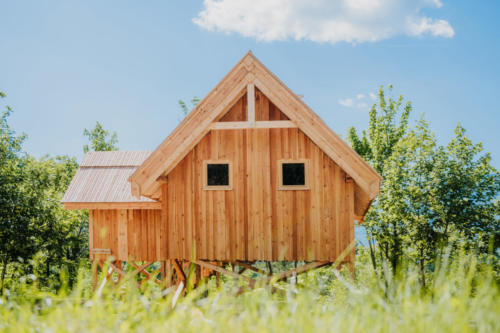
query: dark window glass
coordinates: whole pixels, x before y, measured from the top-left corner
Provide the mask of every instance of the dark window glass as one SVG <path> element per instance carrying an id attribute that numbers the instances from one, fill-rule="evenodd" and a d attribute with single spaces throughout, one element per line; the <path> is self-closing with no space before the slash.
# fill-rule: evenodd
<path id="1" fill-rule="evenodd" d="M 229 186 L 229 164 L 207 164 L 207 186 Z"/>
<path id="2" fill-rule="evenodd" d="M 304 163 L 282 163 L 282 176 L 283 186 L 296 185 L 305 185 L 305 167 Z"/>

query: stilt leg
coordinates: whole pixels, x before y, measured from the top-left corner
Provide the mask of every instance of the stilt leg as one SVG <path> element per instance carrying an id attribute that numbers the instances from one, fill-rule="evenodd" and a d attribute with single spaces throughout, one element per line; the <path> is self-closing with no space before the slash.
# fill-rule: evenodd
<path id="1" fill-rule="evenodd" d="M 216 272 L 216 282 L 217 288 L 220 288 L 221 284 L 221 276 L 219 275 L 222 275 L 218 272 Z"/>
<path id="2" fill-rule="evenodd" d="M 93 291 L 95 291 L 97 287 L 98 277 L 98 260 L 93 260 L 92 263 L 92 275 Z"/>
<path id="3" fill-rule="evenodd" d="M 195 265 L 196 274 L 195 275 L 195 287 L 199 287 L 198 286 L 202 278 L 201 275 L 201 267 L 199 265 Z"/>
<path id="4" fill-rule="evenodd" d="M 166 261 L 161 261 L 160 264 L 161 265 L 160 272 L 160 278 L 163 285 L 165 285 L 167 276 L 167 272 Z"/>
<path id="5" fill-rule="evenodd" d="M 354 263 L 352 262 L 347 262 L 346 264 L 351 274 L 351 278 L 354 279 L 355 277 Z"/>
<path id="6" fill-rule="evenodd" d="M 115 262 L 115 264 L 121 271 L 123 268 L 122 261 L 119 260 Z M 121 274 L 117 272 L 117 282 L 115 283 L 119 284 L 121 279 Z"/>

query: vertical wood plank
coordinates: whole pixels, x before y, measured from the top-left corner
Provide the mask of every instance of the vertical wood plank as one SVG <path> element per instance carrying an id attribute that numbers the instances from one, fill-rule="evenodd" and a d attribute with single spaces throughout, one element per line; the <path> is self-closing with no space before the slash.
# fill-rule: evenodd
<path id="1" fill-rule="evenodd" d="M 262 258 L 266 260 L 272 260 L 272 210 L 271 191 L 272 193 L 270 174 L 271 170 L 270 153 L 270 129 L 261 129 L 259 136 L 261 140 L 261 147 L 260 151 L 261 157 L 261 167 L 263 171 L 261 178 L 262 180 L 262 203 L 263 213 L 261 238 L 263 242 L 262 247 L 263 251 Z M 264 112 L 268 113 L 268 110 L 264 108 Z M 265 104 L 267 106 L 267 100 Z"/>
<path id="2" fill-rule="evenodd" d="M 271 194 L 270 198 L 271 200 L 272 213 L 271 226 L 271 260 L 278 260 L 279 253 L 278 252 L 279 241 L 278 236 L 278 218 L 279 220 L 277 202 L 278 191 L 277 162 L 279 159 L 280 151 L 280 147 L 281 129 L 270 129 L 270 172 Z"/>
<path id="3" fill-rule="evenodd" d="M 351 177 L 347 177 L 346 182 L 346 192 L 345 199 L 346 219 L 345 223 L 347 228 L 346 234 L 347 238 L 346 247 L 352 242 L 353 242 L 355 237 L 354 232 L 355 234 L 354 225 L 354 183 Z M 354 247 L 351 251 L 349 256 L 347 260 L 352 264 L 354 263 L 355 250 Z"/>
<path id="4" fill-rule="evenodd" d="M 161 202 L 162 204 L 160 220 L 160 254 L 161 260 L 165 260 L 169 257 L 168 246 L 169 241 L 168 237 L 169 233 L 168 232 L 168 206 L 169 208 L 168 199 L 168 193 L 167 195 L 168 188 L 166 180 L 162 182 L 161 189 L 162 193 L 161 194 Z"/>
<path id="5" fill-rule="evenodd" d="M 123 209 L 117 211 L 118 227 L 118 243 L 117 260 L 128 260 L 128 246 L 127 223 L 127 210 Z"/>
<path id="6" fill-rule="evenodd" d="M 255 124 L 255 87 L 253 83 L 249 83 L 247 86 L 247 106 L 248 120 L 251 124 Z"/>
<path id="7" fill-rule="evenodd" d="M 254 225 L 255 215 L 254 192 L 256 189 L 256 185 L 253 181 L 254 159 L 254 133 L 255 129 L 246 129 L 246 150 L 247 154 L 246 181 L 246 185 L 247 193 L 246 191 L 247 213 L 247 256 L 249 261 L 255 260 L 256 256 L 255 251 L 255 233 L 254 235 L 255 223 Z M 249 118 L 250 116 L 250 109 L 249 111 Z"/>

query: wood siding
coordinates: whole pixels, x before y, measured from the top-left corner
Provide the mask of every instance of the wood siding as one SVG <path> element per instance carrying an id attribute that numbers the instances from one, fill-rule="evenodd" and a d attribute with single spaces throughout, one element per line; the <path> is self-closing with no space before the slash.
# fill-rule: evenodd
<path id="1" fill-rule="evenodd" d="M 90 259 L 104 259 L 105 255 L 97 254 L 93 254 L 93 249 L 109 249 L 114 257 L 118 260 L 126 260 L 130 259 L 146 261 L 156 261 L 162 259 L 161 249 L 163 248 L 161 242 L 161 210 L 139 209 L 116 209 L 112 210 L 89 210 L 89 237 Z"/>
<path id="2" fill-rule="evenodd" d="M 200 259 L 215 260 L 322 260 L 333 261 L 354 238 L 353 211 L 353 186 L 346 186 L 346 174 L 298 129 L 248 129 L 244 130 L 221 130 L 211 131 L 168 176 L 164 187 L 167 211 L 166 222 L 169 228 L 167 257 L 189 259 L 194 255 Z M 309 159 L 310 190 L 278 190 L 277 162 L 282 159 Z M 203 160 L 232 160 L 233 187 L 228 191 L 203 191 Z"/>
<path id="3" fill-rule="evenodd" d="M 162 260 L 175 258 L 189 260 L 193 258 L 222 261 L 241 260 L 309 260 L 334 261 L 354 238 L 354 186 L 343 171 L 298 129 L 248 129 L 244 130 L 212 130 L 168 176 L 162 188 L 162 210 L 92 210 L 89 215 L 92 232 L 91 239 L 92 249 L 111 249 L 111 254 L 119 260 L 126 260 L 130 257 L 139 260 Z M 277 162 L 283 159 L 307 159 L 310 179 L 310 190 L 278 190 Z M 203 160 L 232 160 L 233 190 L 203 191 Z"/>
<path id="4" fill-rule="evenodd" d="M 120 260 L 131 258 L 136 260 L 199 259 L 218 261 L 301 260 L 334 261 L 354 239 L 354 183 L 341 168 L 298 128 L 252 128 L 240 129 L 211 130 L 201 140 L 163 179 L 160 192 L 161 210 L 92 210 L 89 215 L 91 226 L 90 248 L 110 249 L 113 256 Z M 307 169 L 309 181 L 307 190 L 280 190 L 278 185 L 278 160 L 307 160 Z M 232 190 L 203 190 L 203 161 L 226 160 L 232 163 Z M 288 119 L 262 92 L 255 89 L 255 119 L 259 121 Z M 218 121 L 247 121 L 247 102 L 245 93 Z M 353 261 L 353 254 L 345 260 Z"/>

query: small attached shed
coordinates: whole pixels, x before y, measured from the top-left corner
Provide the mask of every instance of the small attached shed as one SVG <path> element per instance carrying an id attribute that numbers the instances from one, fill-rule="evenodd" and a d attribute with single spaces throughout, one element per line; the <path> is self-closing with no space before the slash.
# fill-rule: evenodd
<path id="1" fill-rule="evenodd" d="M 163 275 L 172 266 L 179 281 L 185 278 L 183 263 L 192 263 L 211 271 L 234 274 L 222 267 L 226 262 L 252 269 L 254 261 L 300 261 L 311 262 L 292 272 L 296 273 L 337 261 L 353 264 L 354 222 L 362 220 L 372 201 L 379 192 L 381 177 L 319 118 L 305 103 L 249 52 L 153 152 L 92 152 L 86 154 L 63 199 L 66 209 L 89 209 L 89 240 L 90 258 L 99 262 L 111 256 L 121 265 L 123 261 L 131 262 L 139 269 L 153 262 L 161 262 Z M 116 263 L 111 266 L 121 272 Z"/>

